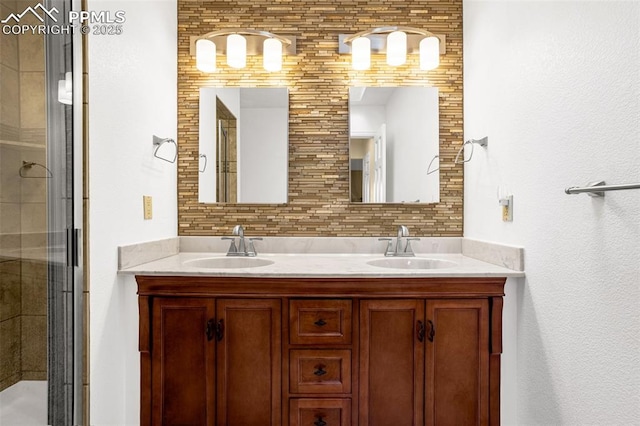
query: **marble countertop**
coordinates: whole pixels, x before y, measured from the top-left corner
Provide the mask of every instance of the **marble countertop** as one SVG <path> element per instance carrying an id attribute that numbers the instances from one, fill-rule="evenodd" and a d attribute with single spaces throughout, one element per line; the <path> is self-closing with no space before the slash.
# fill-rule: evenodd
<path id="1" fill-rule="evenodd" d="M 139 245 L 120 247 L 120 274 L 139 275 L 212 276 L 291 277 L 368 277 L 372 278 L 417 276 L 424 277 L 524 277 L 524 269 L 520 258 L 523 249 L 507 247 L 506 252 L 494 247 L 484 247 L 480 244 L 481 251 L 492 251 L 497 261 L 492 263 L 468 256 L 462 252 L 465 245 L 460 241 L 440 241 L 431 240 L 415 247 L 416 256 L 412 258 L 402 258 L 386 257 L 380 253 L 362 252 L 350 246 L 351 250 L 340 253 L 331 253 L 326 250 L 316 248 L 313 252 L 291 253 L 286 252 L 274 253 L 259 253 L 255 259 L 262 259 L 274 262 L 265 266 L 232 268 L 206 268 L 193 266 L 189 263 L 197 259 L 216 258 L 226 258 L 226 252 L 213 250 L 220 248 L 207 246 L 206 240 L 193 240 L 185 239 L 181 241 L 179 236 L 177 243 L 173 239 Z M 370 265 L 366 262 L 378 259 L 420 259 L 422 258 L 453 262 L 443 267 L 428 269 L 397 269 Z M 155 259 L 144 258 L 149 252 L 155 253 Z M 478 252 L 478 247 L 472 244 L 470 253 Z M 162 252 L 167 256 L 159 258 Z"/>

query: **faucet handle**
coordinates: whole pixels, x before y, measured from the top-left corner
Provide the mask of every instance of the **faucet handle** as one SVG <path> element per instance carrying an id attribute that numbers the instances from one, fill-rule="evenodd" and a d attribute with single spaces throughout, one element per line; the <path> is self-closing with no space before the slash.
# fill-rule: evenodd
<path id="1" fill-rule="evenodd" d="M 228 250 L 227 255 L 236 254 L 238 253 L 235 243 L 235 238 L 233 237 L 223 237 L 220 239 L 225 240 L 231 240 L 231 244 Z"/>
<path id="2" fill-rule="evenodd" d="M 404 252 L 413 255 L 415 255 L 412 250 L 411 246 L 410 245 L 410 241 L 418 241 L 421 239 L 419 238 L 412 237 L 406 239 L 406 244 Z"/>
<path id="3" fill-rule="evenodd" d="M 248 238 L 247 251 L 247 256 L 251 256 L 252 257 L 257 255 L 257 252 L 253 243 L 253 241 L 258 240 L 260 241 L 264 239 L 261 237 L 250 237 L 252 238 Z"/>
<path id="4" fill-rule="evenodd" d="M 378 238 L 379 241 L 387 241 L 387 247 L 385 252 L 385 256 L 387 256 L 391 255 L 392 252 L 393 254 L 392 245 L 392 238 Z"/>

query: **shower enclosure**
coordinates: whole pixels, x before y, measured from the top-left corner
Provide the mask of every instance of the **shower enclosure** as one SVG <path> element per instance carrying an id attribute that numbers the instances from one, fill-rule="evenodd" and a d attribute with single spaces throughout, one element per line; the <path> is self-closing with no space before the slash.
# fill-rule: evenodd
<path id="1" fill-rule="evenodd" d="M 73 34 L 41 33 L 15 30 L 8 34 L 4 29 L 0 37 L 0 296 L 0 424 L 45 424 L 58 425 L 81 424 L 81 328 L 82 296 L 81 251 L 78 247 L 82 217 L 81 181 L 74 179 L 74 170 L 81 170 L 78 122 L 74 120 L 74 112 L 81 108 L 80 64 L 74 58 L 80 58 Z M 25 25 L 67 26 L 72 2 L 58 0 L 41 2 L 0 0 L 0 21 L 13 28 Z"/>

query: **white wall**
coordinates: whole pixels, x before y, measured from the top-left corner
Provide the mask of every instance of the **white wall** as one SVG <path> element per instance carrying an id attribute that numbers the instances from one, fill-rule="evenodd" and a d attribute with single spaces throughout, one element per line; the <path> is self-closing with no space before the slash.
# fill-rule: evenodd
<path id="1" fill-rule="evenodd" d="M 118 425 L 137 424 L 139 420 L 139 356 L 137 350 L 137 309 L 135 281 L 131 278 L 125 279 L 117 276 L 117 246 L 144 241 L 177 236 L 176 166 L 153 157 L 152 134 L 177 139 L 177 9 L 176 0 L 146 1 L 101 1 L 89 0 L 88 10 L 123 10 L 127 13 L 122 36 L 89 36 L 89 85 L 90 241 L 90 405 L 92 425 Z M 153 220 L 143 221 L 142 195 L 151 195 L 153 199 Z"/>
<path id="2" fill-rule="evenodd" d="M 610 184 L 640 182 L 640 2 L 546 2 L 464 1 L 465 139 L 489 136 L 488 150 L 476 150 L 472 161 L 465 166 L 465 236 L 525 246 L 527 276 L 515 297 L 507 297 L 509 304 L 517 302 L 517 396 L 503 394 L 503 403 L 512 411 L 516 401 L 518 425 L 640 425 L 640 191 L 608 192 L 604 199 L 594 199 L 584 195 L 564 195 L 564 188 L 604 178 Z M 514 222 L 502 223 L 496 193 L 499 186 L 508 188 L 514 195 Z"/>
<path id="3" fill-rule="evenodd" d="M 386 112 L 384 106 L 357 105 L 359 106 L 350 106 L 349 116 L 350 120 L 350 133 L 351 137 L 371 137 L 376 134 L 382 124 L 385 124 L 386 120 Z"/>

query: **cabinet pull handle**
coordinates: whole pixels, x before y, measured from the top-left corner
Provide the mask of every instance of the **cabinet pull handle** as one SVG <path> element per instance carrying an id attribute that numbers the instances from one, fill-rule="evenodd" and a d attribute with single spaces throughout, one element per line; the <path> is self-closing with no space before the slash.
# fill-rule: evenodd
<path id="1" fill-rule="evenodd" d="M 313 374 L 319 377 L 324 375 L 328 373 L 327 372 L 324 368 L 326 367 L 324 365 L 320 364 L 315 367 L 316 369 Z"/>
<path id="2" fill-rule="evenodd" d="M 324 319 L 320 319 L 313 323 L 317 326 L 320 327 L 321 327 L 327 324 L 328 323 L 323 320 Z"/>
<path id="3" fill-rule="evenodd" d="M 325 426 L 328 424 L 322 419 L 324 418 L 320 415 L 321 416 L 317 416 L 317 420 L 314 423 L 315 426 Z"/>
<path id="4" fill-rule="evenodd" d="M 220 320 L 219 320 L 215 327 L 215 331 L 216 339 L 217 341 L 221 341 L 223 339 L 224 333 L 224 323 L 222 319 Z"/>
<path id="5" fill-rule="evenodd" d="M 425 333 L 425 326 L 423 322 L 419 320 L 418 319 L 416 326 L 416 332 L 418 341 L 422 342 L 424 341 Z"/>
<path id="6" fill-rule="evenodd" d="M 206 324 L 206 326 L 205 333 L 208 341 L 212 340 L 214 336 L 215 324 L 214 326 L 215 320 L 213 319 L 209 319 Z"/>
<path id="7" fill-rule="evenodd" d="M 429 328 L 428 339 L 431 343 L 432 342 L 434 341 L 435 331 L 435 327 L 432 321 L 430 320 L 428 320 Z"/>

